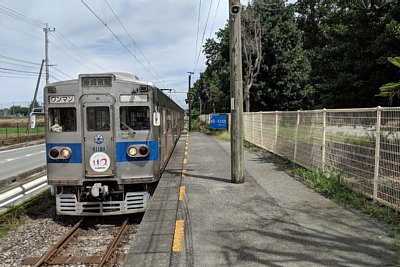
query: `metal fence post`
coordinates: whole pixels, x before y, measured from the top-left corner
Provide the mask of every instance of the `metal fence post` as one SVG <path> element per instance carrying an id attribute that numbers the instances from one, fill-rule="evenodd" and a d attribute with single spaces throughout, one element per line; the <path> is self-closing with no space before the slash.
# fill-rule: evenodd
<path id="1" fill-rule="evenodd" d="M 275 114 L 275 121 L 276 125 L 275 134 L 274 149 L 274 153 L 277 154 L 276 151 L 277 153 L 276 149 L 277 147 L 278 131 L 278 111 L 276 111 Z"/>
<path id="2" fill-rule="evenodd" d="M 377 202 L 378 196 L 378 187 L 379 171 L 380 153 L 380 149 L 381 121 L 381 111 L 382 109 L 379 105 L 377 108 L 377 112 L 375 138 L 375 161 L 374 170 L 373 191 L 373 200 Z"/>
<path id="3" fill-rule="evenodd" d="M 295 142 L 294 153 L 293 162 L 296 163 L 297 150 L 298 144 L 298 131 L 300 120 L 300 110 L 298 110 L 297 113 L 297 118 L 295 134 Z"/>
<path id="4" fill-rule="evenodd" d="M 325 163 L 326 145 L 326 110 L 324 107 L 323 112 L 323 127 L 322 144 L 322 170 L 325 171 Z"/>
<path id="5" fill-rule="evenodd" d="M 258 113 L 260 114 L 260 135 L 261 147 L 265 148 L 264 147 L 263 134 L 263 117 L 262 112 Z"/>
<path id="6" fill-rule="evenodd" d="M 249 113 L 251 114 L 252 122 L 251 137 L 252 143 L 255 143 L 255 137 L 254 139 L 255 134 L 254 123 L 254 119 L 255 113 Z"/>

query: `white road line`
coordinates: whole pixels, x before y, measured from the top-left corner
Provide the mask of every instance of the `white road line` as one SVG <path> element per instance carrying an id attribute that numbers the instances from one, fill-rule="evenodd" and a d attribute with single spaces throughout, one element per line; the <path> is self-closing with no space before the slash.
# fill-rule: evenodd
<path id="1" fill-rule="evenodd" d="M 1 163 L 5 163 L 7 162 L 16 160 L 21 159 L 26 157 L 30 157 L 36 155 L 41 154 L 45 152 L 45 150 L 41 151 L 35 153 L 27 154 L 21 157 L 17 158 L 12 158 L 6 159 L 2 161 L 0 161 L 0 165 Z"/>
<path id="2" fill-rule="evenodd" d="M 44 146 L 44 144 L 38 144 L 40 145 L 27 146 L 19 148 L 18 148 L 7 150 L 0 151 L 0 154 L 2 154 L 15 151 L 25 149 L 32 148 L 40 146 Z"/>

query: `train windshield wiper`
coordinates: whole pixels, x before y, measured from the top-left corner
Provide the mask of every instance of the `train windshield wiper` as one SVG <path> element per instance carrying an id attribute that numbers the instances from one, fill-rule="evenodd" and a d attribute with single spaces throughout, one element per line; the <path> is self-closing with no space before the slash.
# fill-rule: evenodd
<path id="1" fill-rule="evenodd" d="M 129 133 L 132 134 L 136 134 L 136 132 L 128 125 L 123 121 L 121 121 L 121 124 L 128 129 Z"/>

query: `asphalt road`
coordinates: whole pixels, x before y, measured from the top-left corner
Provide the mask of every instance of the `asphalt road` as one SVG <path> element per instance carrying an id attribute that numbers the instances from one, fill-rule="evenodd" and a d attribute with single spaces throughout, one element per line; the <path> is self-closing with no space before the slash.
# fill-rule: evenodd
<path id="1" fill-rule="evenodd" d="M 31 170 L 45 165 L 45 147 L 43 143 L 39 145 L 30 146 L 28 147 L 18 148 L 10 150 L 0 151 L 0 181 L 8 178 Z"/>

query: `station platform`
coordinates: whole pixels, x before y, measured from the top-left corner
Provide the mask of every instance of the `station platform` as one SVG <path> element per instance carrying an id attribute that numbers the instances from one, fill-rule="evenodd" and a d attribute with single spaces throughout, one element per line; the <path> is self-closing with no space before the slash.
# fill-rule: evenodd
<path id="1" fill-rule="evenodd" d="M 125 266 L 298 266 L 398 266 L 400 251 L 388 234 L 389 226 L 357 211 L 340 206 L 313 191 L 299 181 L 280 170 L 272 163 L 271 156 L 259 155 L 245 150 L 245 184 L 235 184 L 231 182 L 230 171 L 230 144 L 201 133 L 192 133 L 181 137 L 145 214 L 125 261 Z"/>

